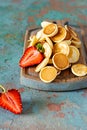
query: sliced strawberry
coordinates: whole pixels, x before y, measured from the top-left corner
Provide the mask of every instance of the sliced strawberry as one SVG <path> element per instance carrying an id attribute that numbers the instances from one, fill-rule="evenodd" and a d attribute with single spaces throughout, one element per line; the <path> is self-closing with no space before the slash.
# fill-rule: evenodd
<path id="1" fill-rule="evenodd" d="M 20 93 L 19 94 L 18 90 L 14 89 L 12 89 L 8 90 L 8 91 L 4 93 L 0 93 L 0 105 L 1 107 L 10 111 L 16 114 L 20 114 L 22 111 L 22 105 Z"/>
<path id="2" fill-rule="evenodd" d="M 19 64 L 21 67 L 25 67 L 32 66 L 38 64 L 42 61 L 44 57 L 43 54 L 38 51 L 34 46 L 30 46 L 32 47 L 28 47 L 25 51 L 19 62 Z"/>

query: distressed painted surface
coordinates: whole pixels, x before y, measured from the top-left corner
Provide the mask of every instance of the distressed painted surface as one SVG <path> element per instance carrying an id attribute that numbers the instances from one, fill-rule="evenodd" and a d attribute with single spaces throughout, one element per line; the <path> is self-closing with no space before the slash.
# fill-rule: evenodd
<path id="1" fill-rule="evenodd" d="M 40 1 L 35 0 L 29 1 L 31 0 L 0 0 L 0 84 L 3 84 L 7 89 L 12 88 L 18 88 L 21 93 L 22 100 L 23 104 L 23 113 L 20 115 L 15 115 L 7 111 L 0 108 L 0 130 L 59 130 L 87 130 L 87 90 L 82 90 L 80 91 L 60 93 L 53 92 L 45 92 L 33 90 L 30 90 L 30 89 L 20 85 L 20 69 L 18 65 L 18 62 L 20 58 L 22 53 L 23 45 L 24 34 L 27 27 L 34 28 L 32 27 L 40 26 L 40 22 L 46 19 L 52 20 L 65 19 L 69 20 L 72 23 L 76 24 L 80 23 L 83 24 L 87 24 L 87 4 L 86 0 L 52 0 L 38 0 Z"/>

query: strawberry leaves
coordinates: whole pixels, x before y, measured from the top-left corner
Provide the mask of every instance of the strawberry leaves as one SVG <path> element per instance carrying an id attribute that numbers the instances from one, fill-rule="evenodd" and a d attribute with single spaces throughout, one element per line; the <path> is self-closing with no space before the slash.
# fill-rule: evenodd
<path id="1" fill-rule="evenodd" d="M 37 50 L 42 53 L 44 53 L 45 49 L 44 49 L 42 44 L 41 44 L 39 41 L 36 45 Z"/>

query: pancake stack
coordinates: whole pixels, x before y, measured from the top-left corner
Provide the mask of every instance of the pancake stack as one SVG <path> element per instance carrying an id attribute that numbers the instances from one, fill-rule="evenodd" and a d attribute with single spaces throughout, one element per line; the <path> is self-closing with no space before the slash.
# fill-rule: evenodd
<path id="1" fill-rule="evenodd" d="M 36 46 L 38 42 L 39 43 L 43 46 L 44 50 L 44 58 L 42 62 L 36 66 L 35 71 L 35 72 L 39 73 L 39 76 L 42 81 L 46 83 L 49 83 L 53 81 L 62 71 L 66 69 L 71 68 L 71 72 L 76 76 L 85 76 L 87 73 L 87 66 L 83 64 L 79 63 L 78 62 L 80 57 L 80 53 L 79 49 L 81 48 L 81 44 L 82 44 L 80 39 L 77 33 L 71 26 L 67 25 L 64 26 L 62 25 L 55 24 L 51 22 L 46 21 L 42 21 L 44 22 L 41 22 L 41 30 L 40 30 L 35 34 L 29 37 L 28 43 L 29 41 L 29 46 Z"/>

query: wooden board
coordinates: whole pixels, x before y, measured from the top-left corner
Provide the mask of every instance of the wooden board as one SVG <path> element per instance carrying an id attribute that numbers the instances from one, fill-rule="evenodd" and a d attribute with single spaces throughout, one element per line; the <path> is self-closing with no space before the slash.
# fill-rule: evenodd
<path id="1" fill-rule="evenodd" d="M 39 74 L 35 72 L 35 67 L 29 67 L 25 68 L 21 68 L 21 73 L 20 78 L 21 84 L 34 89 L 44 90 L 51 91 L 64 91 L 75 90 L 85 88 L 87 87 L 87 75 L 83 77 L 78 77 L 72 74 L 71 70 L 70 69 L 70 68 L 66 70 L 65 70 L 58 76 L 57 77 L 52 83 L 47 84 L 41 81 L 39 77 Z M 87 65 L 87 42 L 86 44 L 87 38 L 86 40 L 87 32 L 87 27 L 81 26 L 73 26 L 75 30 L 76 30 L 79 35 L 80 39 L 81 39 L 82 43 L 80 51 L 80 58 L 78 62 L 76 63 L 82 63 L 86 65 Z M 28 45 L 27 39 L 28 40 L 30 35 L 34 34 L 41 28 L 36 28 L 34 29 L 27 29 L 26 31 L 24 43 L 24 48 L 23 50 L 24 52 Z"/>

